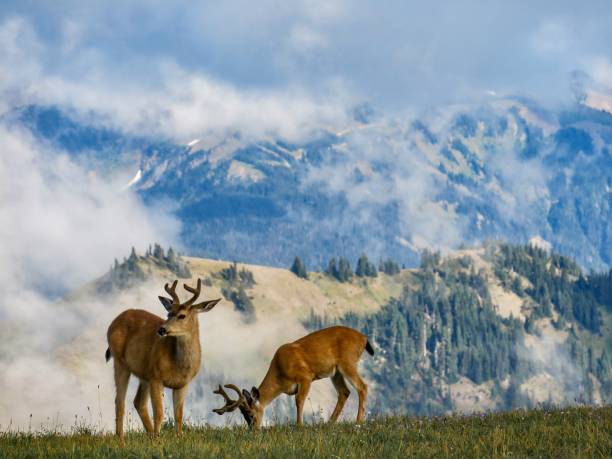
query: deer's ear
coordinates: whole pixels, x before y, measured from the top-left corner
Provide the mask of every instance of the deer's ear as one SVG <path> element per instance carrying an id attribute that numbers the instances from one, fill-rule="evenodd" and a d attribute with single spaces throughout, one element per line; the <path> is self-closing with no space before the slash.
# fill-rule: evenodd
<path id="1" fill-rule="evenodd" d="M 171 299 L 161 296 L 157 296 L 164 307 L 168 312 L 172 310 L 173 301 Z"/>
<path id="2" fill-rule="evenodd" d="M 214 308 L 219 301 L 221 301 L 221 298 L 217 299 L 203 302 L 192 306 L 192 310 L 193 309 L 197 310 L 198 313 L 207 312 Z"/>
<path id="3" fill-rule="evenodd" d="M 255 400 L 259 400 L 260 394 L 258 389 L 257 388 L 253 386 L 251 390 L 251 394 L 252 396 Z"/>
<path id="4" fill-rule="evenodd" d="M 253 399 L 250 392 L 249 392 L 245 389 L 243 389 L 242 392 L 243 395 L 247 401 L 248 404 L 251 405 L 253 401 Z"/>

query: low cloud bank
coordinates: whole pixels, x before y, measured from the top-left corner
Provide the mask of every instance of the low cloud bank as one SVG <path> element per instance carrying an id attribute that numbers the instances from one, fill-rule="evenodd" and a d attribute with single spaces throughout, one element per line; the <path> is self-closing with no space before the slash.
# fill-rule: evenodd
<path id="1" fill-rule="evenodd" d="M 174 219 L 154 209 L 146 208 L 131 191 L 124 189 L 124 178 L 100 178 L 88 172 L 64 153 L 50 150 L 23 132 L 0 126 L 0 142 L 5 149 L 0 159 L 1 236 L 4 242 L 0 250 L 0 274 L 4 281 L 4 294 L 0 300 L 0 329 L 3 339 L 0 349 L 0 430 L 39 428 L 67 430 L 78 423 L 101 429 L 112 429 L 114 416 L 114 389 L 112 363 L 105 363 L 106 330 L 113 318 L 126 308 L 142 308 L 162 316 L 163 309 L 156 298 L 166 280 L 151 278 L 139 286 L 118 294 L 100 295 L 87 283 L 103 274 L 116 258 L 122 258 L 134 245 L 141 253 L 149 241 L 160 241 L 163 245 L 176 244 L 179 225 Z M 277 347 L 308 333 L 295 317 L 277 317 L 246 324 L 228 301 L 223 303 L 210 313 L 201 316 L 203 367 L 190 389 L 186 415 L 190 421 L 223 425 L 229 422 L 243 422 L 239 415 L 218 417 L 210 411 L 222 402 L 211 391 L 220 383 L 232 382 L 248 388 L 259 384 Z M 334 405 L 336 396 L 331 383 L 313 384 L 305 414 L 327 415 Z M 268 419 L 285 420 L 294 416 L 293 400 L 282 396 L 268 412 Z M 128 426 L 141 429 L 141 424 L 131 405 L 136 386 L 133 380 L 128 396 Z M 168 392 L 165 404 L 167 414 L 171 413 L 171 400 Z M 348 416 L 354 415 L 348 406 Z"/>
<path id="2" fill-rule="evenodd" d="M 56 299 L 105 272 L 114 260 L 129 252 L 131 246 L 142 247 L 145 242 L 158 240 L 166 244 L 175 240 L 180 226 L 173 218 L 143 206 L 134 194 L 120 191 L 120 183 L 99 179 L 82 168 L 61 152 L 51 151 L 23 133 L 0 126 L 0 143 L 3 149 L 0 159 L 0 237 L 3 242 L 0 248 L 0 276 L 3 281 L 3 294 L 0 300 L 0 328 L 3 338 L 0 348 L 0 423 L 5 429 L 10 423 L 22 427 L 28 424 L 30 414 L 36 419 L 52 419 L 69 407 L 80 405 L 79 412 L 88 408 L 93 411 L 98 397 L 95 390 L 91 397 L 81 397 L 80 373 L 87 377 L 88 372 L 79 368 L 71 368 L 77 350 L 68 346 L 65 352 L 58 351 L 82 333 L 90 333 L 91 327 L 112 308 L 94 299 L 71 305 L 61 305 Z"/>

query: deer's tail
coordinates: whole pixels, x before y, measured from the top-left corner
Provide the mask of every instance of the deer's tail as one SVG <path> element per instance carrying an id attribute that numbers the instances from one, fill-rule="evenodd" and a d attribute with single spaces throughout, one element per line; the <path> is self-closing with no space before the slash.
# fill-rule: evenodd
<path id="1" fill-rule="evenodd" d="M 374 350 L 369 341 L 369 339 L 366 343 L 365 349 L 372 357 L 374 354 Z"/>

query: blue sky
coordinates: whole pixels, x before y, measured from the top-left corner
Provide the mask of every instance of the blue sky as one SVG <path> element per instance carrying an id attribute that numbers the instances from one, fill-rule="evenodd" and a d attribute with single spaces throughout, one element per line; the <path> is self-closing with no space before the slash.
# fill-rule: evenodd
<path id="1" fill-rule="evenodd" d="M 494 93 L 500 95 L 521 94 L 549 103 L 570 102 L 572 73 L 578 71 L 588 86 L 609 92 L 612 83 L 612 5 L 606 1 L 575 2 L 563 1 L 515 2 L 470 1 L 392 2 L 321 0 L 288 2 L 263 0 L 211 2 L 111 1 L 98 3 L 73 1 L 43 2 L 29 1 L 3 2 L 0 8 L 0 34 L 3 38 L 0 59 L 4 105 L 31 99 L 73 105 L 96 110 L 121 120 L 123 126 L 159 129 L 165 107 L 175 121 L 168 124 L 186 136 L 199 129 L 188 121 L 192 113 L 209 110 L 205 124 L 220 127 L 250 125 L 256 130 L 273 130 L 278 123 L 280 132 L 290 135 L 310 120 L 336 120 L 343 108 L 367 101 L 381 111 L 400 110 L 478 101 Z M 198 103 L 175 111 L 174 106 L 187 98 L 211 106 L 204 110 Z M 260 104 L 270 104 L 263 120 L 257 120 Z M 117 106 L 127 101 L 137 114 Z M 223 112 L 217 121 L 212 113 Z"/>

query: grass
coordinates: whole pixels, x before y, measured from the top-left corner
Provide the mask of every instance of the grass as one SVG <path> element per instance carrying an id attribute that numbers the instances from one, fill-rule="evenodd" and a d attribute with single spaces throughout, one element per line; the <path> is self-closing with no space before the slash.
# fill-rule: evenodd
<path id="1" fill-rule="evenodd" d="M 546 457 L 564 458 L 612 457 L 612 407 L 596 408 L 581 407 L 568 409 L 520 411 L 482 415 L 429 418 L 397 417 L 377 418 L 360 425 L 350 423 L 309 425 L 300 428 L 289 425 L 270 427 L 254 434 L 243 427 L 226 428 L 196 427 L 189 428 L 180 439 L 170 430 L 165 430 L 158 439 L 153 440 L 143 433 L 134 432 L 127 435 L 125 447 L 119 447 L 116 438 L 111 434 L 96 435 L 81 427 L 69 435 L 46 433 L 33 434 L 4 432 L 0 434 L 0 458 L 12 458 L 63 457 L 67 458 L 148 457 L 170 458 L 189 457 L 279 457 L 373 458 L 380 457 Z"/>

